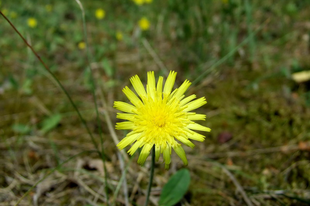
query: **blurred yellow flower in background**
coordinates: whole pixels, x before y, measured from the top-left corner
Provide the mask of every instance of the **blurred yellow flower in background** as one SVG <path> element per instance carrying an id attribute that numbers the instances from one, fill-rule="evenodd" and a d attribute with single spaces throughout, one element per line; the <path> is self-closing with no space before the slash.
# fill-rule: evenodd
<path id="1" fill-rule="evenodd" d="M 140 19 L 138 23 L 140 28 L 142 29 L 140 30 L 148 30 L 150 26 L 150 23 L 147 18 L 144 17 Z"/>
<path id="2" fill-rule="evenodd" d="M 53 7 L 51 6 L 53 5 L 47 4 L 45 7 L 45 8 L 47 12 L 51 12 Z"/>
<path id="3" fill-rule="evenodd" d="M 8 15 L 9 11 L 6 9 L 1 10 L 1 11 L 6 17 Z"/>
<path id="4" fill-rule="evenodd" d="M 152 148 L 155 147 L 155 157 L 157 161 L 162 153 L 165 165 L 168 169 L 171 162 L 171 150 L 173 149 L 186 166 L 188 163 L 185 152 L 180 142 L 192 148 L 195 146 L 191 141 L 192 140 L 203 142 L 206 137 L 192 130 L 210 132 L 211 129 L 195 122 L 196 121 L 205 121 L 206 114 L 198 114 L 192 111 L 207 103 L 205 97 L 194 100 L 197 96 L 193 94 L 185 98 L 184 94 L 191 84 L 188 80 L 185 80 L 181 86 L 173 91 L 173 88 L 177 73 L 173 71 L 170 72 L 163 86 L 164 80 L 162 76 L 159 77 L 157 84 L 155 79 L 154 72 L 152 71 L 147 73 L 147 84 L 145 88 L 137 74 L 130 79 L 132 85 L 138 96 L 127 86 L 122 90 L 132 104 L 119 101 L 114 101 L 114 107 L 125 113 L 117 113 L 117 118 L 122 119 L 127 121 L 116 123 L 116 129 L 121 130 L 132 130 L 116 146 L 121 150 L 130 145 L 132 145 L 128 152 L 131 156 L 140 148 L 142 148 L 138 160 L 138 164 L 144 164 Z"/>
<path id="5" fill-rule="evenodd" d="M 140 6 L 141 5 L 144 3 L 144 0 L 132 0 L 136 3 L 135 4 Z"/>
<path id="6" fill-rule="evenodd" d="M 150 4 L 148 3 L 152 3 L 153 0 L 144 0 L 144 2 Z"/>
<path id="7" fill-rule="evenodd" d="M 82 50 L 86 48 L 86 46 L 85 42 L 81 41 L 83 42 L 79 42 L 78 44 L 78 48 Z"/>
<path id="8" fill-rule="evenodd" d="M 37 20 L 34 18 L 28 18 L 27 23 L 29 27 L 34 28 L 37 26 Z"/>
<path id="9" fill-rule="evenodd" d="M 13 19 L 17 18 L 17 13 L 13 11 L 11 12 L 10 13 L 10 17 Z"/>
<path id="10" fill-rule="evenodd" d="M 60 29 L 64 31 L 67 31 L 68 29 L 68 25 L 64 23 L 61 23 L 60 25 Z"/>
<path id="11" fill-rule="evenodd" d="M 96 18 L 100 20 L 104 18 L 105 16 L 105 11 L 102 9 L 97 9 L 95 12 L 95 14 Z"/>
<path id="12" fill-rule="evenodd" d="M 118 41 L 122 41 L 123 40 L 123 36 L 122 32 L 118 31 L 117 31 L 115 35 L 115 36 Z"/>

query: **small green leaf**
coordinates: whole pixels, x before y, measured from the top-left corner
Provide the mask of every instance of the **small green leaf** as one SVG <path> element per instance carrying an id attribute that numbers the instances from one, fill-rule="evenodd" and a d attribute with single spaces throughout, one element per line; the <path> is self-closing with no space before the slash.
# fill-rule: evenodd
<path id="1" fill-rule="evenodd" d="M 86 88 L 90 90 L 93 90 L 94 88 L 94 83 L 92 81 L 91 71 L 87 68 L 84 70 L 83 77 L 83 83 Z"/>
<path id="2" fill-rule="evenodd" d="M 15 79 L 17 78 L 13 78 L 15 77 L 11 75 L 10 77 L 9 75 L 9 82 L 12 88 L 13 86 L 14 89 L 18 89 L 19 88 L 19 84 L 17 80 Z"/>
<path id="3" fill-rule="evenodd" d="M 298 9 L 295 3 L 291 2 L 287 4 L 286 7 L 286 11 L 291 14 L 294 14 L 298 12 Z"/>
<path id="4" fill-rule="evenodd" d="M 57 126 L 61 120 L 62 117 L 61 114 L 55 114 L 43 120 L 42 125 L 42 127 L 41 132 L 45 133 L 51 130 Z"/>
<path id="5" fill-rule="evenodd" d="M 31 130 L 31 129 L 28 125 L 20 124 L 16 124 L 12 125 L 13 132 L 14 130 L 16 133 L 25 134 L 29 133 Z"/>
<path id="6" fill-rule="evenodd" d="M 108 77 L 112 77 L 114 73 L 114 71 L 108 59 L 103 59 L 102 64 L 103 68 L 106 73 Z"/>
<path id="7" fill-rule="evenodd" d="M 190 182 L 190 174 L 188 170 L 186 169 L 181 169 L 170 178 L 163 188 L 160 198 L 159 203 L 160 206 L 170 206 L 174 205 L 182 199 L 188 189 Z"/>
<path id="8" fill-rule="evenodd" d="M 32 90 L 31 88 L 32 84 L 32 80 L 30 79 L 26 79 L 24 83 L 23 84 L 21 89 L 23 93 L 28 95 L 32 94 Z"/>

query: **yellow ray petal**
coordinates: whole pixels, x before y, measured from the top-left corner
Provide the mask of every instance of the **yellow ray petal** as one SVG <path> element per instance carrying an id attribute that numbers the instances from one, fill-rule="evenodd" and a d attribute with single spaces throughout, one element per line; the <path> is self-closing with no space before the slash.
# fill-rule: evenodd
<path id="1" fill-rule="evenodd" d="M 160 146 L 157 144 L 155 144 L 155 160 L 158 161 L 160 156 L 161 150 Z"/>
<path id="2" fill-rule="evenodd" d="M 169 96 L 168 100 L 169 100 L 173 99 L 178 90 L 178 88 L 177 88 L 172 92 L 171 93 Z"/>
<path id="3" fill-rule="evenodd" d="M 207 103 L 205 97 L 201 97 L 203 98 L 200 98 L 187 104 L 186 106 L 188 107 L 183 110 L 185 111 L 191 111 L 200 107 Z"/>
<path id="4" fill-rule="evenodd" d="M 177 145 L 179 146 L 173 147 L 173 148 L 176 153 L 181 159 L 182 160 L 184 165 L 187 165 L 188 163 L 185 152 L 182 146 L 181 145 Z"/>
<path id="5" fill-rule="evenodd" d="M 185 137 L 181 136 L 177 136 L 176 139 L 177 139 L 183 143 L 184 144 L 192 148 L 196 146 L 195 145 Z"/>
<path id="6" fill-rule="evenodd" d="M 157 83 L 157 92 L 158 92 L 162 93 L 163 83 L 163 78 L 164 77 L 160 76 Z"/>
<path id="7" fill-rule="evenodd" d="M 186 79 L 183 83 L 178 89 L 175 95 L 176 98 L 178 99 L 182 98 L 181 97 L 185 92 L 191 84 L 192 83 L 187 80 Z"/>
<path id="8" fill-rule="evenodd" d="M 136 141 L 141 134 L 142 133 L 135 133 L 131 132 L 127 134 L 127 136 L 118 143 L 117 146 L 120 150 L 124 149 L 126 147 Z"/>
<path id="9" fill-rule="evenodd" d="M 117 113 L 117 118 L 120 119 L 132 121 L 134 121 L 135 116 L 136 114 L 121 113 Z"/>
<path id="10" fill-rule="evenodd" d="M 209 128 L 196 123 L 191 123 L 193 124 L 190 124 L 186 127 L 190 129 L 202 131 L 209 132 L 212 130 Z"/>
<path id="11" fill-rule="evenodd" d="M 175 82 L 176 75 L 177 73 L 173 71 L 170 71 L 170 72 L 166 81 L 164 88 L 164 94 L 168 96 L 168 94 L 169 96 L 171 92 Z"/>
<path id="12" fill-rule="evenodd" d="M 203 142 L 205 140 L 205 136 L 195 132 L 191 133 L 193 134 L 188 134 L 188 138 L 194 140 L 201 142 Z"/>
<path id="13" fill-rule="evenodd" d="M 114 108 L 115 108 L 121 111 L 131 113 L 135 113 L 136 109 L 137 108 L 132 105 L 124 102 L 119 101 L 115 101 L 114 104 Z"/>
<path id="14" fill-rule="evenodd" d="M 139 96 L 143 99 L 147 95 L 144 87 L 138 75 L 136 75 L 132 77 L 131 76 L 130 80 L 135 90 Z"/>
<path id="15" fill-rule="evenodd" d="M 126 86 L 123 90 L 124 95 L 125 94 L 132 104 L 134 104 L 136 107 L 142 104 L 141 100 L 137 97 L 135 93 Z"/>
<path id="16" fill-rule="evenodd" d="M 143 142 L 138 140 L 138 142 L 137 140 L 129 150 L 128 153 L 132 156 L 136 151 L 143 143 Z"/>
<path id="17" fill-rule="evenodd" d="M 171 162 L 171 148 L 167 146 L 167 148 L 166 146 L 163 150 L 163 156 L 165 163 L 165 168 L 168 169 Z"/>
<path id="18" fill-rule="evenodd" d="M 154 73 L 155 72 L 151 71 L 147 73 L 147 87 L 148 91 L 147 91 L 150 96 L 154 99 L 155 99 L 155 78 Z"/>
<path id="19" fill-rule="evenodd" d="M 181 95 L 183 96 L 179 97 L 179 101 L 181 101 L 185 96 L 186 95 Z"/>
<path id="20" fill-rule="evenodd" d="M 147 156 L 148 157 L 153 146 L 153 144 L 145 144 L 143 147 L 143 148 L 139 156 L 138 160 L 138 164 L 143 165 L 146 160 Z"/>
<path id="21" fill-rule="evenodd" d="M 192 115 L 188 115 L 188 119 L 191 120 L 205 120 L 206 119 L 206 115 L 204 114 L 190 114 Z"/>
<path id="22" fill-rule="evenodd" d="M 189 95 L 191 96 L 187 97 L 181 101 L 180 102 L 180 106 L 182 106 L 194 99 L 196 98 L 196 95 L 192 94 L 194 95 Z"/>
<path id="23" fill-rule="evenodd" d="M 124 122 L 116 123 L 116 129 L 119 130 L 133 130 L 135 126 L 133 122 L 126 121 Z"/>

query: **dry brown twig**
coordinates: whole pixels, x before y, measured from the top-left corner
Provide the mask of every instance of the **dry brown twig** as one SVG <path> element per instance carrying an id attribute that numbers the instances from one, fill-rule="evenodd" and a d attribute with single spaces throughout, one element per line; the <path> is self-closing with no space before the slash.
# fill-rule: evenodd
<path id="1" fill-rule="evenodd" d="M 95 197 L 96 197 L 101 200 L 101 201 L 106 202 L 106 201 L 105 197 L 101 196 L 103 195 L 96 192 L 93 190 L 80 179 L 77 178 L 76 181 L 77 179 L 78 184 L 82 186 L 84 189 Z"/>
<path id="2" fill-rule="evenodd" d="M 299 145 L 282 145 L 284 146 L 275 147 L 260 149 L 253 150 L 247 151 L 241 151 L 225 152 L 208 154 L 203 156 L 202 158 L 207 158 L 211 159 L 225 157 L 239 157 L 250 156 L 258 154 L 262 154 L 278 152 L 290 152 L 295 151 L 301 149 Z"/>
<path id="3" fill-rule="evenodd" d="M 251 201 L 248 197 L 246 193 L 243 189 L 243 188 L 231 172 L 223 166 L 219 164 L 215 164 L 220 167 L 221 167 L 224 173 L 228 175 L 235 185 L 238 191 L 239 191 L 247 205 L 250 206 L 254 206 Z"/>
<path id="4" fill-rule="evenodd" d="M 135 181 L 135 185 L 133 187 L 132 192 L 130 196 L 130 200 L 133 201 L 135 193 L 136 193 L 139 187 L 139 184 L 144 176 L 144 174 L 141 170 L 138 174 L 137 180 Z"/>

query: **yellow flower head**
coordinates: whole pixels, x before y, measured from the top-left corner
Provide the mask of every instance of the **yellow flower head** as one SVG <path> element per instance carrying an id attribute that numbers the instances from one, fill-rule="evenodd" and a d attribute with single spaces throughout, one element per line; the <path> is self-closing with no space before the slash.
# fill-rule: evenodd
<path id="1" fill-rule="evenodd" d="M 153 0 L 144 0 L 144 2 L 150 4 L 148 3 L 152 3 Z"/>
<path id="2" fill-rule="evenodd" d="M 47 4 L 45 7 L 45 8 L 47 12 L 51 12 L 53 7 L 52 6 L 51 4 Z"/>
<path id="3" fill-rule="evenodd" d="M 135 4 L 139 6 L 143 4 L 144 2 L 144 0 L 132 0 L 136 3 Z"/>
<path id="4" fill-rule="evenodd" d="M 83 42 L 79 42 L 78 44 L 78 48 L 82 50 L 86 48 L 86 46 L 85 42 L 81 41 Z"/>
<path id="5" fill-rule="evenodd" d="M 34 28 L 37 26 L 37 20 L 34 18 L 28 18 L 27 23 L 29 27 Z"/>
<path id="6" fill-rule="evenodd" d="M 12 19 L 16 19 L 17 17 L 17 13 L 13 11 L 11 13 L 10 11 L 10 16 Z"/>
<path id="7" fill-rule="evenodd" d="M 150 23 L 147 18 L 144 17 L 140 19 L 138 23 L 140 28 L 142 29 L 140 30 L 148 30 L 150 26 Z"/>
<path id="8" fill-rule="evenodd" d="M 137 75 L 133 76 L 130 80 L 132 85 L 138 96 L 132 90 L 126 87 L 122 90 L 132 104 L 119 101 L 114 101 L 114 107 L 119 110 L 126 113 L 117 113 L 117 118 L 127 120 L 116 124 L 116 129 L 123 130 L 132 130 L 127 136 L 118 143 L 117 147 L 121 150 L 133 143 L 128 152 L 132 156 L 138 148 L 142 148 L 138 161 L 139 164 L 144 164 L 153 146 L 155 147 L 155 154 L 157 162 L 162 153 L 165 163 L 165 167 L 168 169 L 171 161 L 171 149 L 173 148 L 176 153 L 181 159 L 186 166 L 188 162 L 184 150 L 180 143 L 182 143 L 192 148 L 195 145 L 189 140 L 204 141 L 205 136 L 191 130 L 195 130 L 209 132 L 210 128 L 201 125 L 193 122 L 197 120 L 205 120 L 206 115 L 202 114 L 198 114 L 191 112 L 207 103 L 204 97 L 194 100 L 196 95 L 191 95 L 185 98 L 185 92 L 191 84 L 187 79 L 183 84 L 172 92 L 177 72 L 171 71 L 163 87 L 164 78 L 160 75 L 156 86 L 154 72 L 148 72 L 146 90 Z"/>
<path id="9" fill-rule="evenodd" d="M 100 20 L 104 18 L 105 16 L 105 11 L 102 9 L 97 9 L 95 13 L 96 18 Z"/>
<path id="10" fill-rule="evenodd" d="M 117 31 L 115 35 L 115 36 L 118 41 L 122 41 L 123 37 L 123 34 L 119 31 Z"/>
<path id="11" fill-rule="evenodd" d="M 1 10 L 4 15 L 7 16 L 9 12 L 7 9 L 3 9 Z"/>

